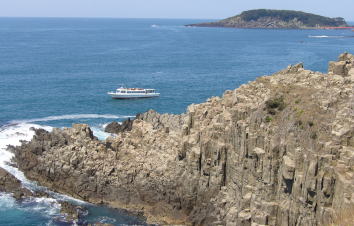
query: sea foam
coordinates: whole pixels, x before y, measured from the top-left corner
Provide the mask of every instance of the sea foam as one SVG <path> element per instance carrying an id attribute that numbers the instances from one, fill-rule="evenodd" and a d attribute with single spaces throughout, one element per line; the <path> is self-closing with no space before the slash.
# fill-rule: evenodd
<path id="1" fill-rule="evenodd" d="M 0 132 L 0 166 L 6 170 L 11 174 L 21 181 L 23 186 L 28 189 L 32 191 L 40 190 L 45 191 L 51 194 L 54 198 L 58 200 L 71 201 L 78 203 L 86 203 L 68 196 L 53 192 L 49 191 L 47 188 L 37 185 L 37 183 L 27 179 L 23 173 L 19 169 L 8 164 L 14 156 L 14 154 L 7 150 L 8 145 L 16 146 L 21 145 L 21 140 L 26 141 L 30 141 L 33 137 L 35 133 L 32 128 L 40 129 L 38 128 L 44 129 L 50 132 L 53 128 L 48 126 L 44 126 L 33 124 L 21 123 L 21 124 L 2 126 Z"/>
<path id="2" fill-rule="evenodd" d="M 8 123 L 11 124 L 30 123 L 38 122 L 42 122 L 55 121 L 63 120 L 82 119 L 93 119 L 97 118 L 112 119 L 117 119 L 132 118 L 136 116 L 127 116 L 108 114 L 70 114 L 68 115 L 50 116 L 41 118 L 37 118 L 21 120 L 13 120 Z"/>
<path id="3" fill-rule="evenodd" d="M 52 127 L 47 126 L 43 126 L 32 124 L 21 123 L 21 124 L 10 125 L 4 126 L 0 128 L 0 167 L 4 168 L 18 179 L 27 187 L 30 189 L 34 186 L 32 182 L 26 179 L 23 173 L 16 168 L 12 166 L 8 165 L 8 164 L 15 155 L 7 150 L 7 146 L 10 145 L 16 146 L 21 145 L 21 140 L 26 141 L 30 141 L 35 133 L 31 128 L 41 128 L 51 132 Z"/>

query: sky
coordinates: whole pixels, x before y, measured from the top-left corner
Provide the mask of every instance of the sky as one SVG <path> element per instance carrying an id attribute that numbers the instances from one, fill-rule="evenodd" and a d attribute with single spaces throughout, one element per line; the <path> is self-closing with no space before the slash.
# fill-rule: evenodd
<path id="1" fill-rule="evenodd" d="M 240 0 L 143 0 L 0 0 L 0 17 L 102 17 L 125 18 L 170 18 L 217 19 L 230 17 L 240 13 L 245 10 L 262 8 L 277 9 L 299 10 L 331 17 L 342 17 L 349 21 L 354 21 L 354 0 L 338 0 L 334 1 L 324 0 Z"/>

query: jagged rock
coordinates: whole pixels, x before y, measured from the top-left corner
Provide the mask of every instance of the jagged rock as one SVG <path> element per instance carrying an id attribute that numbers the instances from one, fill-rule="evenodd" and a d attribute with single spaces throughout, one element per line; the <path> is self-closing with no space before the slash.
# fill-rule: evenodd
<path id="1" fill-rule="evenodd" d="M 329 73 L 339 75 L 345 75 L 346 67 L 346 63 L 345 61 L 341 61 L 339 62 L 330 62 L 329 65 Z"/>
<path id="2" fill-rule="evenodd" d="M 336 62 L 334 61 L 329 62 L 329 68 L 328 70 L 329 74 L 332 74 L 344 76 L 350 76 L 354 74 L 354 70 L 353 72 L 354 66 L 354 57 L 352 54 L 344 53 L 339 56 L 339 61 Z"/>
<path id="3" fill-rule="evenodd" d="M 25 188 L 23 188 L 21 182 L 16 178 L 12 175 L 2 168 L 0 168 L 0 192 L 4 192 L 11 193 L 13 194 L 14 198 L 19 199 L 31 196 L 32 194 L 32 192 Z"/>
<path id="4" fill-rule="evenodd" d="M 126 131 L 131 131 L 133 123 L 134 120 L 131 120 L 129 117 L 128 119 L 124 121 L 120 124 L 121 123 L 115 122 L 115 121 L 109 124 L 105 127 L 105 132 L 118 134 L 119 133 Z"/>
<path id="5" fill-rule="evenodd" d="M 75 125 L 71 128 L 55 129 L 50 133 L 41 131 L 31 141 L 14 148 L 17 164 L 29 178 L 53 189 L 93 203 L 105 203 L 111 206 L 143 211 L 149 222 L 172 224 L 217 225 L 322 225 L 328 223 L 336 213 L 354 205 L 354 113 L 354 81 L 345 75 L 325 74 L 309 71 L 299 65 L 290 67 L 271 76 L 263 76 L 232 91 L 226 91 L 223 96 L 210 98 L 207 102 L 189 106 L 187 113 L 182 115 L 161 115 L 152 111 L 137 116 L 130 131 L 124 131 L 104 141 L 95 139 L 87 125 Z M 352 64 L 352 55 L 341 55 L 340 60 L 346 62 L 346 69 Z"/>
<path id="6" fill-rule="evenodd" d="M 168 114 L 160 114 L 158 113 L 154 110 L 150 110 L 146 112 L 141 114 L 137 114 L 136 118 L 150 123 L 152 124 L 154 129 L 168 128 L 173 130 L 177 129 L 181 129 L 184 122 L 184 114 L 180 115 Z"/>
<path id="7" fill-rule="evenodd" d="M 81 222 L 81 218 L 82 218 L 86 211 L 84 207 L 75 205 L 71 203 L 64 201 L 60 201 L 60 205 L 61 207 L 60 211 L 65 217 L 65 221 L 68 222 Z"/>

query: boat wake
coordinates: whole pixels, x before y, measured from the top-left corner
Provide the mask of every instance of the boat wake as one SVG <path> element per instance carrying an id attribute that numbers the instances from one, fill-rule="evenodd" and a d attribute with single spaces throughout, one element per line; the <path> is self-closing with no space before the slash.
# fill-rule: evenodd
<path id="1" fill-rule="evenodd" d="M 334 36 L 320 35 L 310 35 L 307 37 L 312 38 L 343 38 L 346 36 Z"/>

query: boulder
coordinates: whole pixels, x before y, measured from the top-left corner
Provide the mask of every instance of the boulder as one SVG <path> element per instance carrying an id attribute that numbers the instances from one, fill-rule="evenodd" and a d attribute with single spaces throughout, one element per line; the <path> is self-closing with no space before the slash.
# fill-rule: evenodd
<path id="1" fill-rule="evenodd" d="M 332 61 L 330 62 L 329 63 L 329 69 L 328 73 L 330 74 L 341 75 L 345 76 L 346 74 L 346 61 L 342 61 L 336 62 Z"/>
<path id="2" fill-rule="evenodd" d="M 128 119 L 122 122 L 123 123 L 115 122 L 115 121 L 109 124 L 105 127 L 105 132 L 110 133 L 118 134 L 119 133 L 126 131 L 131 131 L 134 120 L 131 120 L 129 117 Z"/>

